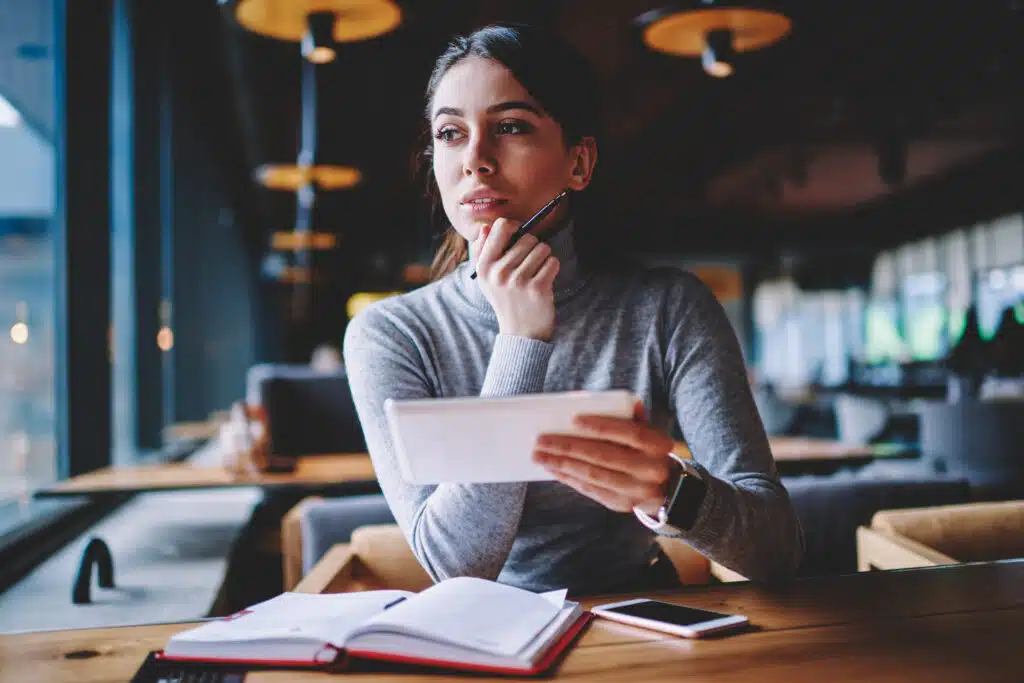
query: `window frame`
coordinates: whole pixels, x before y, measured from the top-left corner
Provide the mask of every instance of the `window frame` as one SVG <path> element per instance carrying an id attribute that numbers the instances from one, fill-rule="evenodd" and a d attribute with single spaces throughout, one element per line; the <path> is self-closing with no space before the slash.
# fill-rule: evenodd
<path id="1" fill-rule="evenodd" d="M 57 196 L 53 223 L 55 276 L 55 401 L 58 477 L 63 479 L 107 466 L 111 461 L 110 294 L 110 112 L 112 3 L 105 1 L 54 0 L 54 52 Z"/>

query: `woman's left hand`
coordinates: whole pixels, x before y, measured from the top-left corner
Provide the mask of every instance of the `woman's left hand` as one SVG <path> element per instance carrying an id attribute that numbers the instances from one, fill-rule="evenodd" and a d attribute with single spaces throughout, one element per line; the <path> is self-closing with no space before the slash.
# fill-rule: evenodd
<path id="1" fill-rule="evenodd" d="M 649 514 L 656 514 L 665 497 L 672 461 L 667 455 L 675 446 L 671 438 L 648 424 L 644 404 L 637 402 L 632 420 L 592 415 L 577 417 L 575 423 L 583 435 L 544 434 L 538 438 L 533 455 L 534 461 L 543 466 L 559 481 L 614 511 L 630 513 L 635 505 Z"/>

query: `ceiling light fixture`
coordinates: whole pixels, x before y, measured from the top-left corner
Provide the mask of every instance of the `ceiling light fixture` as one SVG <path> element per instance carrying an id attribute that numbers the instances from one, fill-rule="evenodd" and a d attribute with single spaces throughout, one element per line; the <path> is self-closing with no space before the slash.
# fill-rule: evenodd
<path id="1" fill-rule="evenodd" d="M 301 43 L 303 57 L 314 63 L 327 63 L 335 58 L 334 43 L 356 42 L 373 38 L 394 30 L 402 22 L 402 11 L 393 0 L 220 0 L 221 4 L 234 7 L 234 15 L 239 24 L 248 30 L 276 39 Z"/>
<path id="2" fill-rule="evenodd" d="M 301 51 L 303 57 L 316 64 L 323 64 L 335 60 L 336 54 L 333 44 L 333 31 L 336 15 L 330 11 L 310 12 L 307 18 L 308 25 L 307 30 L 303 35 L 301 42 Z"/>
<path id="3" fill-rule="evenodd" d="M 274 232 L 271 238 L 271 248 L 277 251 L 298 251 L 302 250 L 325 251 L 333 249 L 337 246 L 337 236 L 332 233 L 325 232 L 301 231 L 297 230 L 288 232 Z"/>
<path id="4" fill-rule="evenodd" d="M 761 49 L 777 42 L 790 33 L 792 21 L 782 13 L 756 7 L 747 2 L 722 0 L 696 0 L 685 4 L 664 7 L 644 13 L 636 19 L 636 24 L 641 27 L 644 44 L 650 49 L 672 55 L 700 58 L 706 74 L 718 78 L 726 78 L 735 72 L 735 57 L 737 53 Z"/>
<path id="5" fill-rule="evenodd" d="M 312 165 L 266 164 L 257 168 L 254 174 L 254 180 L 268 189 L 298 192 L 300 188 L 313 184 L 322 190 L 339 190 L 353 187 L 361 182 L 362 176 L 359 170 L 353 167 L 333 165 Z"/>
<path id="6" fill-rule="evenodd" d="M 708 32 L 706 39 L 706 46 L 701 56 L 702 64 L 706 73 L 715 77 L 722 78 L 727 77 L 733 74 L 736 53 L 733 44 L 733 35 L 731 30 L 715 29 Z"/>

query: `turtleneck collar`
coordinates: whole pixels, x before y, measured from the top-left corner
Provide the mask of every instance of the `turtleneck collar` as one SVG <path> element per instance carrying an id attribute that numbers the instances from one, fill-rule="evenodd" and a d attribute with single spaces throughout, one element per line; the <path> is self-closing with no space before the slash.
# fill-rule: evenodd
<path id="1" fill-rule="evenodd" d="M 568 226 L 553 237 L 548 242 L 554 256 L 559 259 L 560 267 L 554 283 L 554 292 L 556 305 L 578 291 L 586 281 L 586 272 L 580 265 L 575 246 L 575 225 L 571 222 Z M 470 278 L 474 268 L 473 263 L 469 259 L 460 264 L 453 273 L 456 288 L 462 293 L 473 307 L 493 316 L 493 310 L 480 287 L 478 281 Z"/>

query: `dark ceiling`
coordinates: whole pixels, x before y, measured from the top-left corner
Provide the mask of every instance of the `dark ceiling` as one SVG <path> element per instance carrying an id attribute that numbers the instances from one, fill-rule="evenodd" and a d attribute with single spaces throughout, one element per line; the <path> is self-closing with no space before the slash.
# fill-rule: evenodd
<path id="1" fill-rule="evenodd" d="M 658 4 L 636 0 L 403 0 L 404 24 L 392 34 L 364 43 L 340 45 L 336 62 L 318 68 L 319 161 L 355 165 L 365 174 L 360 187 L 323 196 L 319 224 L 366 251 L 401 251 L 430 244 L 425 212 L 410 174 L 410 159 L 420 132 L 423 90 L 434 59 L 452 34 L 504 19 L 553 25 L 587 57 L 602 78 L 606 126 L 594 188 L 607 208 L 606 234 L 625 234 L 637 248 L 744 252 L 795 245 L 880 246 L 931 230 L 937 220 L 953 221 L 1020 201 L 1021 142 L 1024 123 L 1024 3 L 1007 0 L 863 0 L 795 0 L 767 4 L 793 18 L 793 33 L 774 47 L 742 55 L 734 78 L 715 80 L 705 75 L 696 61 L 655 54 L 643 47 L 632 19 Z M 300 58 L 297 44 L 274 41 L 245 31 L 223 12 L 228 63 L 249 164 L 295 162 L 300 118 Z M 295 198 L 259 189 L 256 193 L 265 230 L 291 228 Z M 882 180 L 880 158 L 907 161 L 904 179 Z"/>

